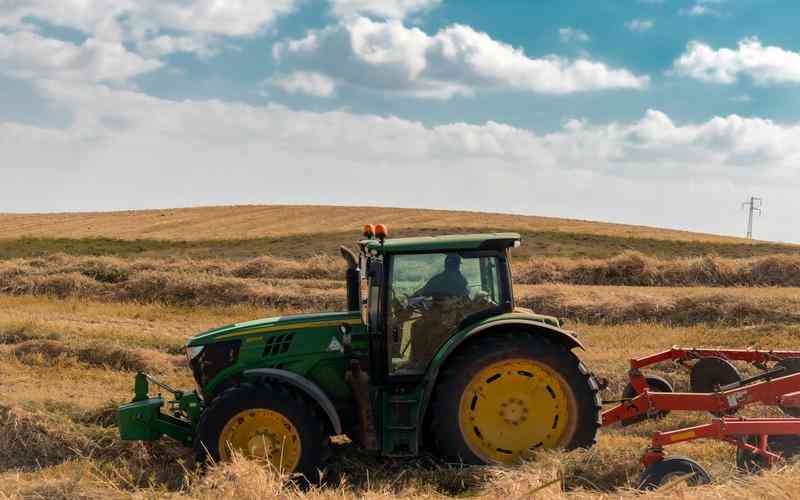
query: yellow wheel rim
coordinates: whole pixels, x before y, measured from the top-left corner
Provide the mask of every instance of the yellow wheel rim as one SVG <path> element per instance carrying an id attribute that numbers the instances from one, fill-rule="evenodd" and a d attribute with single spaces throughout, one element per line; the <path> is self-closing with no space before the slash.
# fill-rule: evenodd
<path id="1" fill-rule="evenodd" d="M 227 422 L 220 435 L 218 444 L 221 458 L 226 461 L 230 460 L 233 453 L 238 453 L 247 457 L 266 461 L 283 472 L 293 472 L 299 463 L 302 450 L 299 434 L 295 426 L 282 414 L 268 409 L 250 409 L 238 413 Z"/>
<path id="2" fill-rule="evenodd" d="M 471 379 L 462 395 L 459 406 L 459 424 L 461 433 L 472 452 L 484 461 L 509 464 L 525 457 L 531 448 L 552 448 L 566 445 L 574 433 L 576 421 L 575 411 L 577 406 L 573 393 L 561 375 L 548 365 L 528 359 L 521 358 L 499 361 L 484 368 Z"/>

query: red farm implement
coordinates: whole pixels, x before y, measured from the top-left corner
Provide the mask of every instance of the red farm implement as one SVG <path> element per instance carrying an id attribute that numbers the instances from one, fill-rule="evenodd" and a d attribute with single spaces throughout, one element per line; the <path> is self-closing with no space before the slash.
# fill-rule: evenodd
<path id="1" fill-rule="evenodd" d="M 691 485 L 709 482 L 709 475 L 695 462 L 685 457 L 667 457 L 663 448 L 669 445 L 701 439 L 714 439 L 728 442 L 737 448 L 736 461 L 741 470 L 758 470 L 800 452 L 800 413 L 800 351 L 766 351 L 760 350 L 684 348 L 674 347 L 670 350 L 631 360 L 630 381 L 617 404 L 602 414 L 603 426 L 615 424 L 629 425 L 650 418 L 658 418 L 672 411 L 691 411 L 708 412 L 713 415 L 709 423 L 691 427 L 655 433 L 642 459 L 644 470 L 640 480 L 640 489 L 652 489 L 678 476 L 689 475 Z M 669 360 L 690 370 L 690 392 L 675 392 L 667 380 L 653 375 L 645 376 L 641 369 Z M 741 409 L 754 404 L 779 407 L 787 416 L 772 418 L 748 418 L 734 415 Z M 732 361 L 749 363 L 759 371 L 754 375 L 743 378 Z"/>

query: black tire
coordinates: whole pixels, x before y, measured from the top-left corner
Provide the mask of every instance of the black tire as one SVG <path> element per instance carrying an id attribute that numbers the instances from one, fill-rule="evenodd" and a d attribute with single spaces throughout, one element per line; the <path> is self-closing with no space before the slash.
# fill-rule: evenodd
<path id="1" fill-rule="evenodd" d="M 650 466 L 642 473 L 639 479 L 638 490 L 654 490 L 683 476 L 690 476 L 685 482 L 690 486 L 697 486 L 711 483 L 711 477 L 697 462 L 685 457 L 669 457 Z"/>
<path id="2" fill-rule="evenodd" d="M 270 410 L 279 414 L 291 423 L 296 430 L 300 441 L 299 461 L 294 469 L 284 471 L 293 474 L 301 474 L 310 482 L 316 482 L 319 478 L 319 468 L 329 453 L 330 438 L 325 431 L 325 423 L 314 404 L 294 391 L 278 384 L 256 384 L 244 383 L 224 391 L 213 400 L 200 419 L 195 444 L 197 459 L 200 463 L 219 462 L 224 458 L 220 446 L 220 435 L 230 420 L 246 410 Z"/>
<path id="3" fill-rule="evenodd" d="M 694 393 L 711 393 L 716 391 L 721 387 L 727 386 L 741 381 L 741 377 L 736 366 L 729 361 L 719 357 L 707 357 L 699 360 L 693 365 L 690 371 L 690 391 Z M 732 409 L 727 412 L 715 411 L 710 411 L 711 414 L 718 417 L 725 415 L 732 415 L 736 413 L 736 409 Z"/>
<path id="4" fill-rule="evenodd" d="M 666 378 L 656 375 L 648 375 L 644 378 L 649 389 L 656 392 L 675 392 L 672 385 Z M 623 426 L 627 426 L 647 420 L 648 418 L 657 419 L 663 418 L 670 413 L 666 410 L 660 412 L 649 418 L 647 414 L 642 414 L 630 419 L 624 419 L 620 421 Z M 622 399 L 631 399 L 637 396 L 636 390 L 630 382 L 625 387 L 622 394 Z"/>
<path id="5" fill-rule="evenodd" d="M 742 380 L 737 368 L 732 363 L 725 359 L 717 357 L 707 357 L 699 360 L 694 364 L 690 370 L 690 390 L 694 393 L 710 393 L 715 391 L 719 387 L 729 385 Z"/>
<path id="6" fill-rule="evenodd" d="M 525 333 L 503 333 L 484 336 L 460 347 L 451 357 L 439 375 L 426 418 L 427 441 L 438 455 L 449 461 L 471 464 L 482 464 L 495 462 L 479 457 L 470 447 L 459 425 L 459 411 L 462 397 L 474 376 L 487 367 L 504 360 L 525 359 L 545 365 L 563 379 L 562 390 L 568 389 L 574 403 L 575 420 L 570 429 L 571 435 L 565 435 L 563 447 L 569 449 L 590 447 L 594 444 L 599 422 L 601 403 L 598 384 L 592 375 L 570 350 L 545 338 Z"/>

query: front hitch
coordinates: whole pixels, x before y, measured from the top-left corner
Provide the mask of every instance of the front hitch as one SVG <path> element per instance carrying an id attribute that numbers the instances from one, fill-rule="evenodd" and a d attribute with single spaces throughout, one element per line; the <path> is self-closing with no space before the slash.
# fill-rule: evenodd
<path id="1" fill-rule="evenodd" d="M 186 392 L 175 389 L 141 372 L 136 375 L 134 386 L 134 397 L 131 403 L 122 405 L 118 408 L 117 423 L 122 440 L 156 441 L 163 435 L 169 436 L 186 446 L 193 446 L 196 426 L 204 407 L 203 403 L 195 391 Z M 151 382 L 171 394 L 174 398 L 165 402 L 161 395 L 149 396 L 149 387 Z M 166 402 L 169 414 L 161 411 Z"/>

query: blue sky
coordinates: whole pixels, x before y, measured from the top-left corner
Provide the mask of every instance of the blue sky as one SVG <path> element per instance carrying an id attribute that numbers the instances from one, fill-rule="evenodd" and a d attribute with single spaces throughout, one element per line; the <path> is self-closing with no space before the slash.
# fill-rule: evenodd
<path id="1" fill-rule="evenodd" d="M 181 76 L 162 71 L 143 76 L 139 81 L 143 91 L 166 98 L 223 98 L 258 104 L 271 101 L 302 109 L 329 110 L 346 106 L 359 113 L 391 114 L 431 124 L 459 121 L 479 123 L 500 118 L 506 123 L 541 131 L 551 130 L 570 118 L 588 118 L 593 121 L 628 120 L 639 118 L 644 110 L 655 107 L 678 120 L 703 120 L 710 116 L 730 114 L 754 114 L 787 121 L 797 116 L 800 100 L 794 86 L 757 87 L 745 79 L 727 87 L 714 86 L 666 74 L 691 40 L 701 40 L 714 47 L 735 47 L 739 40 L 756 36 L 766 44 L 800 52 L 800 40 L 796 35 L 796 20 L 800 18 L 800 3 L 772 0 L 740 0 L 726 4 L 706 4 L 719 13 L 693 16 L 680 13 L 691 8 L 696 2 L 638 2 L 634 0 L 609 2 L 508 0 L 501 3 L 482 1 L 445 1 L 404 21 L 430 34 L 457 23 L 490 34 L 494 39 L 524 50 L 530 58 L 555 54 L 567 57 L 585 56 L 652 77 L 652 85 L 644 92 L 615 91 L 557 96 L 514 92 L 483 91 L 478 99 L 464 96 L 438 102 L 399 97 L 388 99 L 382 93 L 344 89 L 329 99 L 310 99 L 273 89 L 264 97 L 259 84 L 281 68 L 269 55 L 274 43 L 283 38 L 301 38 L 308 29 L 321 29 L 337 21 L 330 11 L 327 0 L 300 2 L 295 13 L 278 20 L 270 34 L 235 42 L 237 50 L 202 60 L 182 53 L 168 57 L 170 64 L 185 71 Z M 562 39 L 558 32 L 566 28 L 581 31 L 589 37 L 587 41 Z M 636 19 L 653 22 L 653 28 L 633 32 L 626 24 Z"/>
<path id="2" fill-rule="evenodd" d="M 786 0 L 455 1 L 451 0 L 21 0 L 0 6 L 0 152 L 6 180 L 0 187 L 0 211 L 96 210 L 240 203 L 317 203 L 390 205 L 514 212 L 651 225 L 728 234 L 742 234 L 745 220 L 738 203 L 752 194 L 765 198 L 765 214 L 756 224 L 756 237 L 800 242 L 800 231 L 792 225 L 800 186 L 800 40 L 795 34 L 800 4 Z"/>

